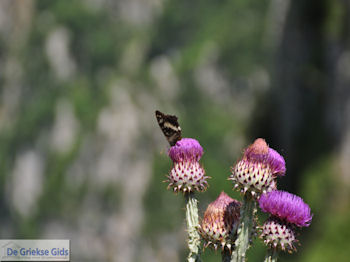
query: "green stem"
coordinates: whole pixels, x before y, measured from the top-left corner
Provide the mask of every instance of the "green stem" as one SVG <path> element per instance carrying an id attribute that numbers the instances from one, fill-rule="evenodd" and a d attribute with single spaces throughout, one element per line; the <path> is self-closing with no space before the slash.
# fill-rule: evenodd
<path id="1" fill-rule="evenodd" d="M 195 198 L 193 193 L 187 193 L 185 194 L 186 200 L 186 217 L 188 236 L 188 242 L 189 254 L 187 260 L 189 262 L 199 262 L 201 261 L 200 256 L 200 251 L 201 239 L 198 230 L 199 226 L 198 209 L 198 202 Z"/>
<path id="2" fill-rule="evenodd" d="M 254 199 L 250 195 L 246 194 L 244 197 L 241 209 L 240 218 L 240 225 L 237 232 L 237 238 L 235 242 L 235 249 L 231 257 L 231 262 L 244 262 L 246 259 L 246 252 L 250 246 L 251 238 L 254 231 L 254 216 L 256 209 L 256 203 Z"/>
<path id="3" fill-rule="evenodd" d="M 222 257 L 222 262 L 230 262 L 231 260 L 231 252 L 225 247 L 222 251 L 221 253 Z"/>
<path id="4" fill-rule="evenodd" d="M 278 253 L 276 249 L 271 249 L 270 247 L 267 251 L 267 254 L 266 254 L 264 262 L 277 262 L 278 257 Z"/>

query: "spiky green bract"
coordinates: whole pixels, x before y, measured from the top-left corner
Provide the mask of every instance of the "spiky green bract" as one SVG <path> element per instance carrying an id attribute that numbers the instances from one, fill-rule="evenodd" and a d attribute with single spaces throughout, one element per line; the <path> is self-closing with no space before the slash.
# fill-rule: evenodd
<path id="1" fill-rule="evenodd" d="M 207 180 L 209 177 L 205 175 L 205 171 L 198 162 L 194 161 L 186 161 L 182 162 L 174 162 L 174 165 L 169 174 L 167 182 L 169 182 L 168 189 L 172 188 L 174 192 L 184 192 L 182 193 L 199 191 L 201 192 L 206 190 L 208 185 Z"/>
<path id="2" fill-rule="evenodd" d="M 261 238 L 263 239 L 265 244 L 270 248 L 268 249 L 287 251 L 290 253 L 297 250 L 296 249 L 294 244 L 298 242 L 295 237 L 294 226 L 279 219 L 274 217 L 270 217 L 264 224 L 262 228 Z"/>

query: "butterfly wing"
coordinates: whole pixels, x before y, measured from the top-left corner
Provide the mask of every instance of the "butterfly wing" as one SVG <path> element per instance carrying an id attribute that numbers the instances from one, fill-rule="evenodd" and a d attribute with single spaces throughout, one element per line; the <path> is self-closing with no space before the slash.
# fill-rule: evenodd
<path id="1" fill-rule="evenodd" d="M 178 118 L 174 115 L 168 115 L 161 112 L 157 110 L 155 113 L 157 120 L 158 123 L 164 135 L 171 146 L 174 146 L 178 140 L 179 141 L 182 137 L 181 136 L 181 128 L 178 123 Z"/>

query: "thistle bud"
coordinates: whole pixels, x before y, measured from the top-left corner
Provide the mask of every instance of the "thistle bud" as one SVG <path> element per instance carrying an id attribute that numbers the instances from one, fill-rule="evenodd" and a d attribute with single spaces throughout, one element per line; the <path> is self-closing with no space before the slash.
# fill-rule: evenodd
<path id="1" fill-rule="evenodd" d="M 221 247 L 223 249 L 226 247 L 229 251 L 233 247 L 236 236 L 236 232 L 238 227 L 240 215 L 240 208 L 241 204 L 238 200 L 233 199 L 223 192 L 219 196 L 215 201 L 210 204 L 205 212 L 201 225 L 200 232 L 206 243 L 206 246 L 212 245 L 216 249 Z"/>

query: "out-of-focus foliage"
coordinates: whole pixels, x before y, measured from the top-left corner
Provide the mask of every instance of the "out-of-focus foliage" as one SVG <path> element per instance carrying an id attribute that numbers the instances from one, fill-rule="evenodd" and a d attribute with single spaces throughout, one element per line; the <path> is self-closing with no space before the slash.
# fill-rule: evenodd
<path id="1" fill-rule="evenodd" d="M 166 154 L 168 146 L 153 116 L 156 109 L 178 116 L 184 136 L 198 139 L 206 152 L 201 161 L 211 179 L 209 191 L 198 195 L 201 213 L 223 190 L 232 197 L 240 198 L 227 180 L 231 167 L 241 155 L 242 150 L 257 137 L 264 137 L 268 143 L 286 158 L 287 175 L 280 180 L 279 187 L 302 196 L 314 213 L 313 223 L 299 234 L 301 244 L 296 255 L 283 255 L 280 261 L 347 261 L 350 254 L 350 227 L 348 220 L 350 209 L 350 121 L 350 36 L 349 25 L 350 7 L 347 1 L 233 0 L 205 1 L 167 0 L 25 0 L 2 0 L 0 4 L 0 196 L 1 220 L 0 237 L 5 238 L 70 238 L 72 245 L 72 261 L 183 261 L 186 256 L 183 197 L 166 190 L 165 176 L 172 165 Z M 266 249 L 258 239 L 253 249 L 249 250 L 249 261 L 262 261 Z M 205 250 L 202 261 L 219 261 L 220 252 Z"/>

